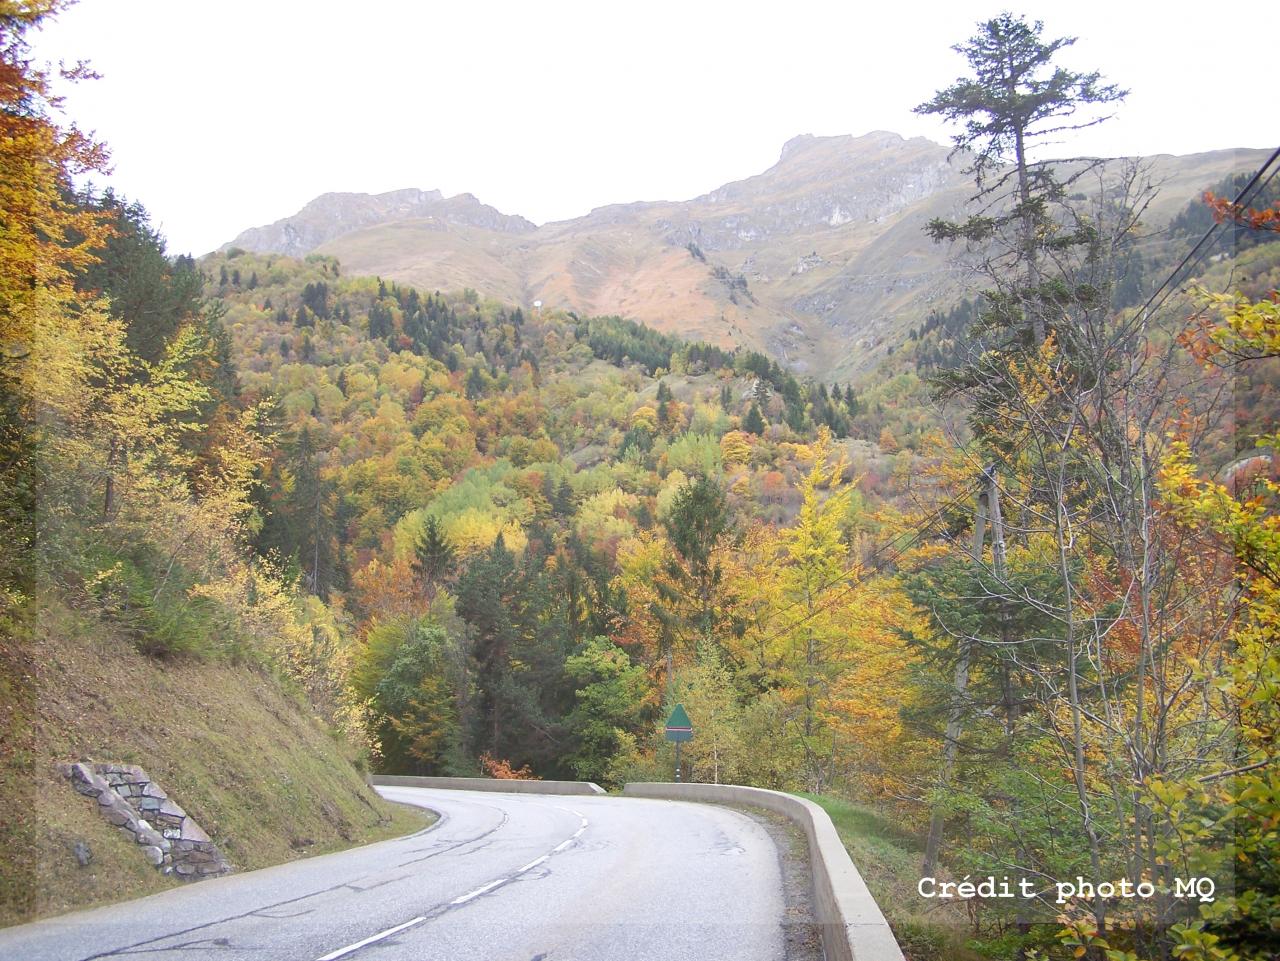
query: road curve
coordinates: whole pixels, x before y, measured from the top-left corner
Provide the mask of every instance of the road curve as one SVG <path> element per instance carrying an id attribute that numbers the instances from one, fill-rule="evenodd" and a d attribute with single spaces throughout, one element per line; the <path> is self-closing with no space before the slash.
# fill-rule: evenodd
<path id="1" fill-rule="evenodd" d="M 442 814 L 435 827 L 404 838 L 187 886 L 150 897 L 0 930 L 0 958 L 4 961 L 92 961 L 109 958 L 179 959 L 229 961 L 618 961 L 781 961 L 784 955 L 782 888 L 775 845 L 760 824 L 729 808 L 680 802 L 608 797 L 563 797 L 384 787 L 378 790 L 389 799 L 430 808 Z"/>

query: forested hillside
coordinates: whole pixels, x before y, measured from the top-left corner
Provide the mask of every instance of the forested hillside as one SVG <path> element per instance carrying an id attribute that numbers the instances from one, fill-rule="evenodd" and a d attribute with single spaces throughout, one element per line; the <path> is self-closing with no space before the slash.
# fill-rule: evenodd
<path id="1" fill-rule="evenodd" d="M 225 247 L 302 256 L 318 253 L 336 257 L 352 271 L 431 289 L 475 289 L 487 297 L 527 306 L 534 302 L 583 314 L 620 314 L 666 332 L 766 352 L 794 370 L 829 379 L 865 381 L 935 311 L 945 312 L 955 299 L 974 294 L 974 276 L 942 249 L 920 241 L 929 219 L 950 216 L 964 205 L 969 191 L 963 157 L 928 139 L 875 130 L 860 136 L 796 136 L 783 145 L 777 163 L 767 170 L 686 201 L 612 204 L 570 220 L 536 226 L 518 217 L 505 217 L 467 193 L 444 200 L 437 191 L 402 190 L 381 194 L 325 194 L 276 224 L 244 231 Z M 1257 168 L 1266 151 L 1241 149 L 1142 160 L 1160 190 L 1143 214 L 1154 244 L 1169 251 L 1183 238 L 1158 239 L 1169 220 L 1223 176 Z M 1108 161 L 1108 176 L 1118 177 L 1126 161 Z"/>
<path id="2" fill-rule="evenodd" d="M 139 762 L 160 772 L 243 868 L 408 828 L 360 783 L 360 771 L 622 781 L 672 778 L 675 761 L 661 724 L 678 702 L 693 722 L 681 776 L 827 795 L 912 960 L 972 958 L 1228 961 L 1275 957 L 1279 917 L 1280 530 L 1275 460 L 1280 210 L 1267 171 L 1219 184 L 1154 239 L 1143 220 L 1154 196 L 1140 169 L 1091 178 L 1098 165 L 1031 160 L 1025 144 L 1061 134 L 1126 95 L 1097 75 L 1055 70 L 1052 84 L 1033 80 L 1071 40 L 1046 41 L 1040 24 L 1004 13 L 958 48 L 975 72 L 917 108 L 955 123 L 974 202 L 923 224 L 917 242 L 981 278 L 971 298 L 938 310 L 859 387 L 796 377 L 777 356 L 678 338 L 620 317 L 575 315 L 349 273 L 338 259 L 226 250 L 197 260 L 170 256 L 143 207 L 75 183 L 105 165 L 101 147 L 55 120 L 48 77 L 25 60 L 24 32 L 58 6 L 33 2 L 3 11 L 0 134 L 0 526 L 0 719 L 7 804 L 0 811 L 6 919 L 50 909 L 168 883 L 125 876 L 123 852 L 94 834 L 101 874 L 73 868 L 67 851 L 93 826 L 66 811 L 55 763 L 85 757 Z M 1035 890 L 1019 899 L 986 894 L 936 912 L 919 879 L 1022 878 Z M 714 271 L 693 241 L 678 256 Z M 1121 880 L 1150 893 L 1112 897 Z M 750 286 L 725 273 L 731 297 Z"/>
<path id="3" fill-rule="evenodd" d="M 80 131 L 56 124 L 50 76 L 25 59 L 24 33 L 50 13 L 49 3 L 0 7 L 0 459 L 0 850 L 0 924 L 174 886 L 180 879 L 160 872 L 60 775 L 58 765 L 78 761 L 136 764 L 147 768 L 206 829 L 237 871 L 409 831 L 424 819 L 394 810 L 362 782 L 358 751 L 341 732 L 359 729 L 357 702 L 325 681 L 313 658 L 337 665 L 351 649 L 331 613 L 253 555 L 247 537 L 254 524 L 253 496 L 265 451 L 264 408 L 244 398 L 228 343 L 190 259 L 170 260 L 140 208 L 73 188 L 71 175 L 104 169 L 106 152 Z"/>
<path id="4" fill-rule="evenodd" d="M 585 777 L 611 783 L 664 770 L 653 734 L 672 691 L 687 703 L 724 704 L 720 735 L 692 747 L 689 757 L 697 776 L 819 788 L 838 774 L 832 745 L 867 740 L 859 724 L 889 735 L 898 729 L 890 707 L 837 719 L 836 700 L 859 672 L 885 673 L 910 658 L 891 643 L 892 619 L 855 644 L 815 636 L 801 646 L 777 616 L 817 584 L 858 558 L 894 527 L 875 511 L 903 498 L 916 457 L 850 438 L 873 423 L 851 390 L 799 381 L 759 354 L 685 343 L 623 320 L 536 312 L 343 275 L 339 263 L 316 255 L 304 261 L 232 251 L 199 264 L 240 368 L 246 400 L 272 399 L 270 452 L 256 506 L 255 548 L 303 588 L 328 602 L 361 641 L 349 674 L 334 673 L 369 710 L 368 742 L 383 770 L 474 775 L 482 758 L 549 777 Z M 827 635 L 893 607 L 895 591 L 883 585 L 832 613 Z M 766 730 L 777 743 L 767 762 L 751 747 Z M 821 673 L 832 685 L 820 696 L 802 690 Z M 902 624 L 916 617 L 898 596 Z"/>

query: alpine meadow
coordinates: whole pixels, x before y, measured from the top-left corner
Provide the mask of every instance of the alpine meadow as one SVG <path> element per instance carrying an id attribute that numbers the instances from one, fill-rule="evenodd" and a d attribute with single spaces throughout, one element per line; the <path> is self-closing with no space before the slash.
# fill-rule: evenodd
<path id="1" fill-rule="evenodd" d="M 879 132 L 859 138 L 796 138 L 771 170 L 686 202 L 625 204 L 544 226 L 438 190 L 329 195 L 198 258 L 170 251 L 145 202 L 111 189 L 109 150 L 65 111 L 97 79 L 88 65 L 50 67 L 32 52 L 37 31 L 69 12 L 66 0 L 0 0 L 0 925 L 189 888 L 176 833 L 151 863 L 77 782 L 127 770 L 145 769 L 235 875 L 422 831 L 434 816 L 379 796 L 378 776 L 593 782 L 612 794 L 637 781 L 738 785 L 802 795 L 825 809 L 908 961 L 1262 961 L 1280 958 L 1280 350 L 1280 151 L 1228 149 L 1187 156 L 1056 159 L 1080 132 L 1111 123 L 1131 93 L 1081 62 L 1075 39 L 1013 12 L 980 20 L 947 56 L 961 76 L 920 99 L 915 114 L 946 123 L 951 145 Z M 675 743 L 663 731 L 679 705 L 693 736 Z"/>

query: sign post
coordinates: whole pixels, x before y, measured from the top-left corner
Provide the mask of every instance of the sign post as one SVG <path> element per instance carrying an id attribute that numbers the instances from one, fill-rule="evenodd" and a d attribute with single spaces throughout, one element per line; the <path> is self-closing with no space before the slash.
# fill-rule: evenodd
<path id="1" fill-rule="evenodd" d="M 665 738 L 675 743 L 675 782 L 681 782 L 681 764 L 680 760 L 681 744 L 692 739 L 693 731 L 689 717 L 682 705 L 678 703 L 673 710 L 665 725 Z"/>

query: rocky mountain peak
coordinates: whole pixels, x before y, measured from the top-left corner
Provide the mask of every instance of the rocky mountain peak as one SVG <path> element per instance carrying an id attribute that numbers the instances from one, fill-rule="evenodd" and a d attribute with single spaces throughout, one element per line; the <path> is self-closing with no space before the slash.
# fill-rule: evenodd
<path id="1" fill-rule="evenodd" d="M 623 203 L 599 207 L 586 215 L 537 227 L 523 218 L 504 214 L 467 193 L 446 197 L 438 190 L 402 189 L 381 194 L 333 193 L 318 197 L 293 216 L 240 234 L 234 245 L 301 256 L 316 250 L 339 257 L 348 272 L 396 279 L 427 289 L 470 289 L 512 303 L 541 302 L 585 314 L 619 314 L 695 338 L 765 350 L 796 368 L 844 373 L 873 364 L 907 329 L 954 295 L 958 275 L 947 263 L 948 248 L 923 242 L 923 227 L 932 216 L 955 217 L 973 190 L 962 156 L 953 158 L 946 145 L 879 130 L 856 136 L 799 135 L 786 141 L 775 165 L 688 201 Z M 1229 173 L 1258 166 L 1264 152 L 1229 151 L 1178 158 L 1153 158 L 1156 172 L 1169 183 L 1165 217 Z"/>
<path id="2" fill-rule="evenodd" d="M 441 227 L 473 227 L 505 233 L 525 233 L 536 229 L 534 224 L 522 217 L 507 215 L 481 202 L 471 193 L 463 193 L 447 198 L 437 189 L 404 188 L 377 194 L 339 192 L 323 194 L 307 204 L 297 213 L 271 224 L 246 230 L 227 245 L 258 252 L 270 251 L 301 257 L 330 241 L 356 230 L 404 220 L 434 220 Z"/>
<path id="3" fill-rule="evenodd" d="M 817 139 L 813 134 L 800 134 L 790 139 L 784 143 L 779 159 L 779 163 L 783 161 L 793 154 L 803 149 L 812 143 Z"/>
<path id="4" fill-rule="evenodd" d="M 678 240 L 686 234 L 707 250 L 731 250 L 814 229 L 835 229 L 854 222 L 878 222 L 957 182 L 955 173 L 948 164 L 946 148 L 920 137 L 910 140 L 889 131 L 874 131 L 859 137 L 800 135 L 785 142 L 778 163 L 761 174 L 723 186 L 687 204 L 688 219 L 671 218 L 671 238 Z"/>

